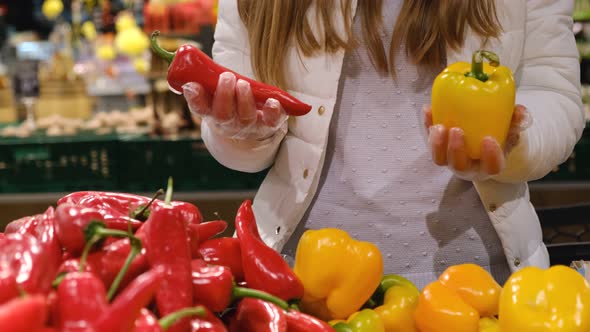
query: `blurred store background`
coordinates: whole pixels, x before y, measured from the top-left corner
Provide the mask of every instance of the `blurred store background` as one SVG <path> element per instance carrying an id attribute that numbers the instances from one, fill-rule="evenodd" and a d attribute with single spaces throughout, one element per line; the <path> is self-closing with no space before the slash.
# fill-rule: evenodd
<path id="1" fill-rule="evenodd" d="M 183 98 L 169 92 L 165 77 L 167 64 L 150 55 L 149 34 L 156 29 L 162 32 L 161 44 L 170 51 L 185 43 L 193 43 L 210 55 L 216 18 L 217 0 L 0 0 L 0 225 L 18 217 L 39 212 L 67 192 L 86 189 L 128 191 L 150 195 L 164 185 L 169 174 L 175 178 L 176 198 L 197 203 L 208 219 L 220 217 L 231 221 L 239 203 L 254 195 L 265 174 L 244 174 L 224 168 L 209 155 L 200 139 L 199 120 L 191 116 Z M 545 178 L 531 184 L 531 198 L 547 225 L 546 240 L 551 243 L 589 241 L 590 207 L 590 134 L 586 132 L 570 159 Z M 580 51 L 583 89 L 587 112 L 590 116 L 590 0 L 577 0 L 574 27 Z M 573 213 L 575 221 L 565 228 L 558 222 Z"/>

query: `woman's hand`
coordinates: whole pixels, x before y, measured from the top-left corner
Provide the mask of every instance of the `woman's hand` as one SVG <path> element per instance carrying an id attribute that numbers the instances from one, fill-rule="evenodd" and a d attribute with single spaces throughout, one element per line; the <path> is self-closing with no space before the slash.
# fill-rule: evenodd
<path id="1" fill-rule="evenodd" d="M 428 134 L 428 143 L 431 149 L 433 162 L 440 166 L 447 166 L 457 173 L 462 174 L 474 173 L 489 177 L 500 173 L 505 168 L 505 157 L 519 142 L 521 132 L 530 126 L 531 118 L 526 108 L 521 105 L 517 105 L 514 111 L 511 125 L 504 149 L 502 149 L 496 139 L 489 137 L 485 138 L 481 144 L 481 160 L 474 160 L 469 158 L 466 149 L 463 130 L 460 128 L 446 128 L 442 125 L 433 125 L 431 107 L 425 107 L 424 112 L 425 120 L 425 124 Z"/>
<path id="2" fill-rule="evenodd" d="M 192 112 L 201 116 L 213 128 L 225 136 L 237 139 L 262 139 L 272 136 L 282 125 L 286 121 L 287 117 L 279 102 L 274 99 L 268 99 L 262 109 L 257 109 L 255 101 L 249 83 L 243 80 L 236 80 L 236 76 L 228 71 L 220 75 L 217 88 L 213 96 L 209 95 L 198 83 L 188 83 L 183 86 L 183 93 Z"/>

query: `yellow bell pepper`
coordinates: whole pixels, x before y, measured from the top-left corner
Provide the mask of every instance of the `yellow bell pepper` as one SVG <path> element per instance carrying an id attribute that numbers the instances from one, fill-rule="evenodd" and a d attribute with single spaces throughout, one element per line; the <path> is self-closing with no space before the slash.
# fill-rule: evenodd
<path id="1" fill-rule="evenodd" d="M 357 241 L 351 238 L 345 231 L 337 229 L 323 229 L 319 230 L 308 230 L 302 236 L 298 245 L 295 259 L 294 272 L 304 285 L 305 293 L 300 305 L 301 310 L 327 321 L 334 319 L 344 319 L 357 312 L 370 297 L 379 285 L 383 274 L 383 260 L 379 250 L 373 243 Z"/>
<path id="2" fill-rule="evenodd" d="M 382 318 L 384 324 L 385 332 L 416 332 L 417 330 L 414 323 L 413 314 L 418 303 L 418 299 L 420 294 L 419 290 L 409 280 L 397 275 L 388 275 L 383 277 L 379 287 L 372 298 L 373 301 L 377 307 L 373 310 Z"/>
<path id="3" fill-rule="evenodd" d="M 510 126 L 515 105 L 516 88 L 511 69 L 501 65 L 497 55 L 487 51 L 479 50 L 474 53 L 472 63 L 461 62 L 450 65 L 435 79 L 432 89 L 432 110 L 433 124 L 443 124 L 447 129 L 457 127 L 463 129 L 468 156 L 473 159 L 479 159 L 481 155 L 481 143 L 484 138 L 490 136 L 496 139 L 500 145 L 504 146 Z M 482 61 L 488 58 L 489 64 Z"/>
<path id="4" fill-rule="evenodd" d="M 549 269 L 544 270 L 534 267 L 527 267 L 513 274 L 506 283 L 501 294 L 499 318 L 501 331 L 536 332 L 553 332 L 562 331 L 575 332 L 590 331 L 590 286 L 583 276 L 573 269 L 563 266 L 555 266 Z"/>
<path id="5" fill-rule="evenodd" d="M 415 323 L 420 332 L 478 332 L 480 323 L 480 318 L 495 315 L 498 311 L 498 306 L 501 288 L 489 273 L 479 266 L 472 264 L 463 264 L 450 267 L 434 282 L 425 287 L 420 295 L 419 301 L 414 314 Z"/>
<path id="6" fill-rule="evenodd" d="M 363 310 L 355 313 L 350 316 L 347 321 L 341 320 L 334 320 L 329 322 L 336 332 L 387 332 L 384 328 L 384 324 L 379 314 L 372 310 L 368 309 Z"/>
<path id="7" fill-rule="evenodd" d="M 491 318 L 485 317 L 480 319 L 479 324 L 479 332 L 500 332 L 499 321 L 495 318 Z"/>

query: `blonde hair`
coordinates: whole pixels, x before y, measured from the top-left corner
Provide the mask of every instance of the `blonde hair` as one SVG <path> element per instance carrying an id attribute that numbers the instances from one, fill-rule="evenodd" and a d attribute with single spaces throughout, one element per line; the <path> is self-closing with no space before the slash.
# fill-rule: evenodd
<path id="1" fill-rule="evenodd" d="M 397 47 L 404 42 L 406 54 L 413 63 L 423 66 L 439 66 L 444 62 L 447 46 L 457 50 L 463 45 L 467 26 L 483 37 L 497 37 L 501 31 L 494 0 L 405 0 L 395 25 L 390 48 L 387 53 L 380 34 L 383 26 L 382 7 L 383 0 L 358 0 L 358 13 L 361 17 L 363 29 L 362 36 L 354 36 L 350 19 L 345 22 L 345 36 L 339 35 L 331 14 L 339 1 L 344 18 L 352 17 L 351 0 L 238 0 L 238 7 L 241 18 L 248 30 L 251 49 L 252 66 L 258 79 L 267 83 L 286 88 L 288 83 L 283 67 L 286 55 L 293 42 L 304 56 L 310 56 L 320 52 L 333 53 L 343 49 L 350 50 L 358 45 L 358 38 L 362 37 L 367 47 L 374 66 L 379 70 L 395 76 L 393 69 Z M 323 33 L 318 36 L 316 31 L 312 31 L 307 13 L 312 5 L 316 8 L 317 18 L 323 27 Z"/>

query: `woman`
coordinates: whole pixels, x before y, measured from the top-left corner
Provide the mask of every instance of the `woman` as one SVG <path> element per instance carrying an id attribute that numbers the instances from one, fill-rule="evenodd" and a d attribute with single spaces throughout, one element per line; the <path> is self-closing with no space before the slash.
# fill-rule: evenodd
<path id="1" fill-rule="evenodd" d="M 298 239 L 306 228 L 338 227 L 359 239 L 377 244 L 382 250 L 386 273 L 399 273 L 423 287 L 448 266 L 471 261 L 485 267 L 501 282 L 513 271 L 528 265 L 547 267 L 549 263 L 537 216 L 529 200 L 527 181 L 541 178 L 569 156 L 585 125 L 580 95 L 578 54 L 571 29 L 573 0 L 404 0 L 256 0 L 221 0 L 213 58 L 221 64 L 243 74 L 287 89 L 296 97 L 314 106 L 312 112 L 303 117 L 286 119 L 277 101 L 269 99 L 261 111 L 256 109 L 248 84 L 227 73 L 222 75 L 215 96 L 208 96 L 197 83 L 185 86 L 184 93 L 193 111 L 203 116 L 202 137 L 213 156 L 226 167 L 253 173 L 272 166 L 253 203 L 263 241 L 293 258 Z M 446 64 L 470 60 L 474 50 L 485 49 L 498 53 L 503 64 L 513 70 L 517 84 L 517 101 L 509 141 L 503 148 L 491 137 L 482 142 L 482 158 L 478 161 L 468 159 L 461 129 L 431 126 L 429 108 L 431 83 Z"/>

